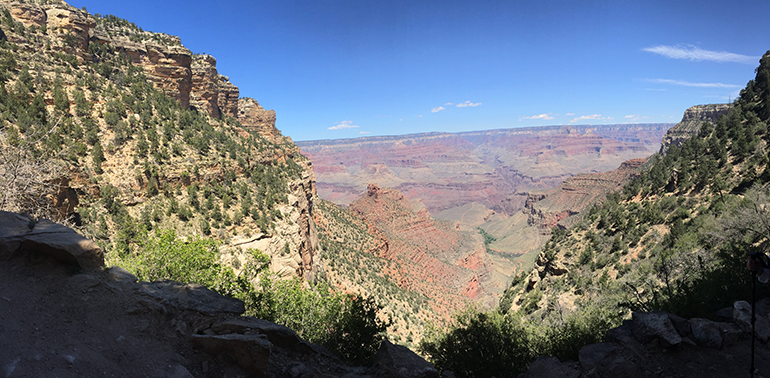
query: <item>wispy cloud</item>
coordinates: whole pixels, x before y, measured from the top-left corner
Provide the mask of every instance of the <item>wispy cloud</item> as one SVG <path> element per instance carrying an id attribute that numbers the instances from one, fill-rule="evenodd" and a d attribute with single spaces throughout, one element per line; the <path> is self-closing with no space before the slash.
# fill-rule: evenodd
<path id="1" fill-rule="evenodd" d="M 369 134 L 372 132 L 368 131 L 360 131 L 359 134 Z"/>
<path id="2" fill-rule="evenodd" d="M 574 123 L 579 121 L 588 120 L 611 120 L 614 118 L 612 117 L 603 117 L 602 115 L 598 114 L 594 114 L 592 115 L 586 115 L 574 118 L 569 122 Z"/>
<path id="3" fill-rule="evenodd" d="M 693 61 L 711 61 L 723 63 L 724 62 L 730 62 L 748 64 L 757 64 L 759 57 L 750 56 L 721 51 L 715 51 L 705 50 L 692 45 L 684 45 L 672 46 L 661 45 L 657 46 L 647 47 L 641 50 L 661 55 L 669 58 L 676 59 L 685 59 Z"/>
<path id="4" fill-rule="evenodd" d="M 740 85 L 719 83 L 697 83 L 680 80 L 666 79 L 647 79 L 647 81 L 651 83 L 666 84 L 682 86 L 694 87 L 707 88 L 740 88 Z"/>
<path id="5" fill-rule="evenodd" d="M 447 106 L 451 106 L 455 104 L 454 103 L 448 102 L 443 105 Z"/>
<path id="6" fill-rule="evenodd" d="M 634 122 L 638 121 L 642 119 L 646 119 L 650 118 L 648 116 L 636 115 L 626 115 L 624 118 L 629 122 Z"/>
<path id="7" fill-rule="evenodd" d="M 423 115 L 418 115 L 415 117 L 419 118 L 423 117 Z"/>
<path id="8" fill-rule="evenodd" d="M 530 116 L 528 116 L 520 118 L 520 121 L 526 119 L 537 120 L 535 119 L 547 120 L 551 120 L 555 118 L 549 113 L 547 114 L 542 114 Z"/>
<path id="9" fill-rule="evenodd" d="M 454 106 L 459 107 L 475 107 L 483 104 L 481 103 L 474 103 L 470 101 L 465 101 L 464 103 L 460 103 Z"/>
<path id="10" fill-rule="evenodd" d="M 440 106 L 436 107 L 432 109 L 431 110 L 432 113 L 434 113 L 447 109 L 443 106 Z"/>
<path id="11" fill-rule="evenodd" d="M 348 120 L 345 120 L 334 126 L 328 127 L 328 130 L 337 130 L 346 129 L 356 128 L 360 127 L 357 125 L 353 125 L 352 121 Z"/>
<path id="12" fill-rule="evenodd" d="M 567 116 L 573 116 L 576 114 L 571 112 L 569 113 L 564 114 Z"/>

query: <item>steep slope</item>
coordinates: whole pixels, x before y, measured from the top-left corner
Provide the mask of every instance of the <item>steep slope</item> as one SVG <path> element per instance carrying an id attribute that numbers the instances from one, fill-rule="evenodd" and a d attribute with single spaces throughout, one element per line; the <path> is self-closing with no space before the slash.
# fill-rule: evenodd
<path id="1" fill-rule="evenodd" d="M 322 248 L 319 255 L 318 271 L 344 290 L 371 296 L 386 304 L 385 310 L 395 321 L 389 332 L 409 343 L 417 343 L 423 335 L 415 330 L 424 329 L 427 323 L 444 324 L 452 314 L 473 303 L 482 308 L 490 308 L 496 305 L 500 294 L 505 287 L 508 277 L 495 271 L 494 263 L 486 253 L 481 237 L 475 232 L 460 231 L 454 223 L 435 221 L 421 203 L 410 200 L 395 189 L 383 189 L 370 184 L 368 193 L 345 209 L 324 201 L 319 202 L 316 214 Z"/>
<path id="2" fill-rule="evenodd" d="M 182 235 L 201 234 L 221 240 L 233 260 L 245 258 L 239 251 L 256 247 L 272 256 L 273 269 L 285 275 L 310 276 L 317 242 L 312 219 L 312 198 L 315 193 L 315 180 L 309 161 L 300 154 L 298 148 L 275 128 L 275 113 L 264 109 L 253 99 L 239 97 L 239 89 L 217 71 L 214 57 L 194 54 L 182 45 L 179 37 L 145 31 L 130 22 L 111 15 L 94 16 L 56 0 L 37 5 L 2 0 L 0 6 L 3 13 L 0 40 L 3 68 L 0 104 L 2 111 L 2 145 L 8 148 L 3 163 L 11 162 L 11 151 L 18 151 L 29 160 L 55 162 L 53 170 L 39 173 L 55 183 L 49 196 L 54 197 L 55 216 L 68 217 L 108 250 L 108 257 L 132 251 L 144 232 L 160 229 L 175 229 Z"/>
<path id="3" fill-rule="evenodd" d="M 663 309 L 685 316 L 711 317 L 717 308 L 748 297 L 751 277 L 745 272 L 745 259 L 750 251 L 766 251 L 768 240 L 765 225 L 770 215 L 767 211 L 769 174 L 767 154 L 768 149 L 770 109 L 770 52 L 762 57 L 756 76 L 741 93 L 741 97 L 730 105 L 707 105 L 688 109 L 681 123 L 670 130 L 671 135 L 664 138 L 664 156 L 653 156 L 640 176 L 628 182 L 622 190 L 608 195 L 601 205 L 594 206 L 576 226 L 554 234 L 538 257 L 534 271 L 516 280 L 501 303 L 502 309 L 544 317 L 553 314 L 553 308 L 570 311 L 596 306 L 624 311 L 628 309 Z"/>

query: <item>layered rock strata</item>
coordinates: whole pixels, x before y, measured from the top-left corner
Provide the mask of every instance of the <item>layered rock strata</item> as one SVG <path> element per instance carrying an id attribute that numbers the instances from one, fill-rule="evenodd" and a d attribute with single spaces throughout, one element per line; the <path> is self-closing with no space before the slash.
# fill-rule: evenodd
<path id="1" fill-rule="evenodd" d="M 690 107 L 685 112 L 681 121 L 669 130 L 663 138 L 660 149 L 660 154 L 665 154 L 669 146 L 673 144 L 679 146 L 686 140 L 697 134 L 700 129 L 703 122 L 708 122 L 714 124 L 720 116 L 726 115 L 731 106 L 730 104 L 709 104 L 707 105 L 699 105 Z"/>

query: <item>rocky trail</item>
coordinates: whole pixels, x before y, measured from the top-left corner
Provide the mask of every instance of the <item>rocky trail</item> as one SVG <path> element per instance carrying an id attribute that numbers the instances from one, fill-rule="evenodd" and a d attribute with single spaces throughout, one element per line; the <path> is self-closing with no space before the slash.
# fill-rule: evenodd
<path id="1" fill-rule="evenodd" d="M 0 377 L 313 377 L 439 377 L 438 372 L 427 362 L 406 348 L 384 340 L 373 367 L 349 367 L 322 347 L 304 341 L 292 330 L 270 322 L 240 315 L 245 309 L 239 300 L 224 297 L 198 284 L 184 284 L 171 281 L 139 282 L 129 272 L 117 267 L 107 269 L 93 262 L 102 260 L 101 250 L 88 247 L 93 244 L 66 227 L 45 221 L 36 224 L 29 219 L 12 213 L 0 212 Z"/>
<path id="2" fill-rule="evenodd" d="M 141 282 L 122 268 L 104 268 L 101 250 L 69 228 L 46 221 L 36 222 L 14 213 L 0 212 L 0 377 L 350 377 L 441 377 L 430 364 L 406 348 L 384 341 L 372 367 L 353 367 L 346 365 L 324 348 L 304 341 L 292 330 L 270 322 L 240 315 L 244 310 L 242 302 L 215 293 L 200 285 L 169 281 Z M 621 326 L 608 331 L 605 342 L 585 346 L 580 351 L 578 361 L 560 361 L 553 357 L 542 356 L 532 363 L 523 378 L 552 377 L 748 377 L 751 358 L 751 305 L 743 300 L 715 314 L 722 320 L 684 319 L 672 314 L 636 312 Z M 757 302 L 755 377 L 770 377 L 770 297 Z"/>

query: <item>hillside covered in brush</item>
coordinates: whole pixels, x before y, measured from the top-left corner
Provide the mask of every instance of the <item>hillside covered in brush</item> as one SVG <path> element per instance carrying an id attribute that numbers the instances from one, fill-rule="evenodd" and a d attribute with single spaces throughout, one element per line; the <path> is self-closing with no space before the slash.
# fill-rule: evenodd
<path id="1" fill-rule="evenodd" d="M 8 167 L 2 179 L 14 189 L 3 192 L 3 208 L 16 211 L 31 211 L 51 202 L 50 214 L 59 219 L 70 218 L 84 234 L 98 241 L 112 259 L 133 251 L 145 231 L 174 229 L 180 235 L 199 235 L 218 239 L 228 247 L 257 248 L 272 256 L 273 269 L 288 275 L 305 275 L 311 270 L 316 241 L 311 231 L 310 202 L 314 193 L 314 179 L 309 164 L 289 138 L 283 137 L 275 127 L 275 112 L 264 110 L 253 98 L 239 98 L 238 88 L 217 72 L 214 57 L 194 54 L 183 46 L 178 37 L 146 31 L 128 21 L 111 15 L 93 15 L 58 1 L 42 6 L 16 2 L 0 2 L 2 10 L 0 105 L 4 164 Z M 245 263 L 245 256 L 233 253 L 231 261 Z M 34 162 L 30 167 L 11 167 L 21 161 Z"/>
<path id="2" fill-rule="evenodd" d="M 539 255 L 532 271 L 519 274 L 505 294 L 496 313 L 473 312 L 459 318 L 455 328 L 440 333 L 422 344 L 422 349 L 438 366 L 455 369 L 472 363 L 487 372 L 520 371 L 541 352 L 575 360 L 580 346 L 604 340 L 605 331 L 629 317 L 631 311 L 663 310 L 684 317 L 718 319 L 717 310 L 732 306 L 734 301 L 751 299 L 751 277 L 746 268 L 746 259 L 750 252 L 768 252 L 770 213 L 766 205 L 770 202 L 770 129 L 770 51 L 761 58 L 755 79 L 750 81 L 733 104 L 697 106 L 688 110 L 682 122 L 670 130 L 659 153 L 654 155 L 641 167 L 638 175 L 590 209 L 582 219 L 569 228 L 557 227 Z M 482 355 L 467 356 L 466 352 L 480 341 L 481 333 L 487 338 L 500 339 L 501 347 Z M 763 286 L 758 295 L 768 295 L 768 289 Z M 541 344 L 542 336 L 551 341 Z M 506 344 L 505 339 L 520 341 Z"/>

